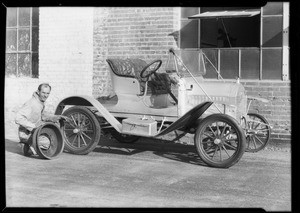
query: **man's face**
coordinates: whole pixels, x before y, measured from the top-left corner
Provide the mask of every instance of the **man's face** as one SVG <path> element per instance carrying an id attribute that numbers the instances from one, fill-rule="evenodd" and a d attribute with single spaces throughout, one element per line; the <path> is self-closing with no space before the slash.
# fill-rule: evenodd
<path id="1" fill-rule="evenodd" d="M 50 87 L 46 86 L 43 86 L 40 91 L 38 91 L 39 98 L 41 102 L 45 102 L 48 97 L 50 93 Z"/>

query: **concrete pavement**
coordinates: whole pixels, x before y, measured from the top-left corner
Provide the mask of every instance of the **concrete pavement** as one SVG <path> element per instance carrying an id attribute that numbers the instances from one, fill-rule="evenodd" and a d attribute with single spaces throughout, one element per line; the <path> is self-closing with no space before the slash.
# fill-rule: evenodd
<path id="1" fill-rule="evenodd" d="M 6 207 L 13 207 L 187 207 L 220 208 L 224 207 L 241 208 L 262 208 L 268 211 L 291 211 L 291 155 L 290 150 L 263 150 L 257 153 L 246 153 L 237 164 L 228 169 L 220 169 L 207 167 L 198 157 L 193 146 L 170 143 L 166 143 L 159 140 L 141 139 L 135 144 L 121 144 L 113 140 L 103 140 L 95 150 L 87 155 L 82 156 L 63 153 L 56 160 L 45 160 L 23 156 L 16 140 L 7 138 L 5 142 L 6 190 Z"/>

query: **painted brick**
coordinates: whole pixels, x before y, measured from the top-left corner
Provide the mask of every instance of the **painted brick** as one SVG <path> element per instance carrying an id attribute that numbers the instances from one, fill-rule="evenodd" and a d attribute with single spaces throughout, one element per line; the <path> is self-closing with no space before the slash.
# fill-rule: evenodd
<path id="1" fill-rule="evenodd" d="M 176 48 L 176 44 L 173 37 L 167 35 L 179 29 L 179 10 L 175 8 L 162 7 L 158 8 L 95 8 L 94 29 L 94 57 L 93 76 L 105 76 L 104 81 L 100 81 L 94 78 L 93 96 L 101 95 L 106 96 L 113 92 L 112 90 L 110 76 L 102 73 L 109 73 L 106 61 L 107 58 L 120 58 L 135 57 L 143 59 L 149 62 L 154 59 L 163 58 L 165 63 L 167 59 L 167 52 L 170 47 Z M 96 89 L 100 87 L 102 88 L 101 93 Z"/>
<path id="2" fill-rule="evenodd" d="M 45 110 L 53 114 L 56 106 L 62 98 L 69 95 L 80 94 L 92 95 L 93 85 L 92 79 L 93 59 L 93 8 L 62 8 L 41 7 L 39 17 L 40 21 L 39 34 L 39 79 L 27 78 L 5 78 L 5 109 L 6 129 L 10 129 L 17 130 L 17 126 L 14 122 L 14 117 L 15 113 L 22 104 L 30 98 L 33 92 L 37 90 L 38 85 L 43 82 L 48 82 L 52 87 L 51 93 L 46 103 Z"/>

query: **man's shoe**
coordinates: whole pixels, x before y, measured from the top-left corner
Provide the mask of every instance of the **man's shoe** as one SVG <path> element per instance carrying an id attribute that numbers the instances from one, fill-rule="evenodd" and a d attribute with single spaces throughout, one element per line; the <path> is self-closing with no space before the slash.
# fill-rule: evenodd
<path id="1" fill-rule="evenodd" d="M 24 156 L 29 156 L 33 155 L 33 153 L 31 149 L 30 150 L 30 145 L 26 143 L 21 144 L 24 146 L 22 148 Z"/>

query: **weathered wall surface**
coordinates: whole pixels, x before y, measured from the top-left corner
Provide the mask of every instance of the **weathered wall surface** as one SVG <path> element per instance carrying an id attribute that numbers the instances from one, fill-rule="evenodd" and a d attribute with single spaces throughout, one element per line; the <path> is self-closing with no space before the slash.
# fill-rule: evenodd
<path id="1" fill-rule="evenodd" d="M 17 127 L 14 123 L 14 114 L 24 102 L 30 98 L 41 82 L 48 82 L 52 87 L 52 91 L 47 101 L 46 108 L 47 111 L 54 112 L 56 106 L 61 98 L 73 94 L 87 94 L 92 95 L 93 46 L 93 8 L 54 8 L 40 7 L 39 47 L 39 79 L 27 78 L 5 78 L 5 126 L 6 130 L 13 130 L 16 132 Z"/>
<path id="2" fill-rule="evenodd" d="M 276 81 L 264 82 L 246 81 L 248 82 L 242 82 L 247 92 L 247 95 L 259 97 L 267 99 L 270 102 L 264 103 L 257 101 L 253 101 L 250 108 L 251 111 L 258 113 L 264 116 L 268 120 L 272 127 L 271 138 L 273 142 L 283 142 L 291 140 L 291 101 L 290 82 L 284 82 Z"/>

